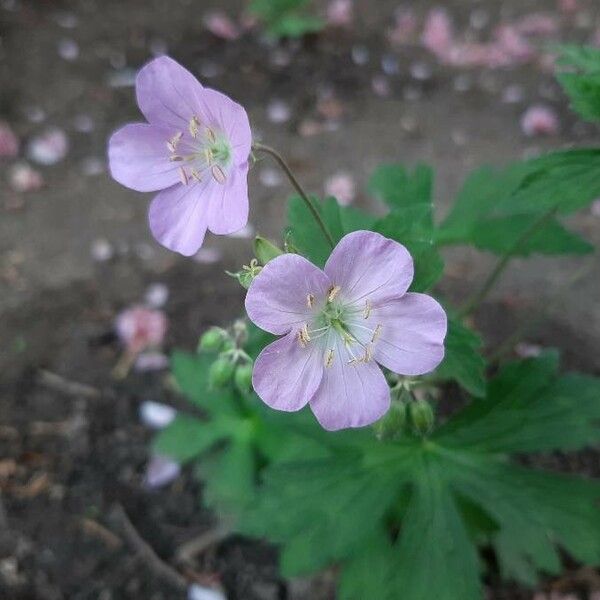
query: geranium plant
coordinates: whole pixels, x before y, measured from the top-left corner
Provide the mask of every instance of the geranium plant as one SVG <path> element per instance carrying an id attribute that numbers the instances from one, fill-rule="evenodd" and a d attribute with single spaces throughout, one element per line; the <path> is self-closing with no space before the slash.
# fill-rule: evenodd
<path id="1" fill-rule="evenodd" d="M 482 341 L 469 320 L 514 257 L 592 253 L 592 245 L 563 225 L 560 218 L 584 207 L 600 195 L 600 148 L 559 151 L 499 168 L 481 167 L 467 177 L 447 218 L 439 224 L 433 219 L 433 170 L 422 164 L 411 170 L 396 164 L 379 166 L 370 179 L 369 192 L 389 208 L 383 218 L 306 193 L 278 151 L 253 141 L 245 110 L 221 94 L 203 87 L 188 71 L 164 56 L 142 68 L 137 82 L 138 104 L 150 124 L 128 125 L 112 136 L 109 152 L 112 173 L 119 182 L 140 191 L 160 191 L 150 208 L 150 228 L 160 243 L 185 255 L 198 251 L 207 230 L 222 235 L 245 226 L 248 214 L 247 173 L 254 156 L 270 155 L 288 177 L 297 194 L 289 200 L 288 222 L 280 242 L 257 237 L 254 256 L 235 276 L 247 290 L 245 317 L 203 333 L 197 353 L 176 352 L 171 359 L 174 379 L 195 410 L 180 414 L 155 438 L 153 451 L 182 463 L 193 462 L 204 483 L 204 500 L 240 532 L 265 538 L 281 546 L 281 572 L 290 576 L 338 567 L 340 599 L 475 600 L 483 597 L 483 581 L 491 572 L 533 586 L 541 574 L 559 574 L 565 555 L 588 565 L 600 564 L 600 482 L 531 468 L 515 458 L 530 453 L 577 450 L 600 441 L 600 378 L 561 372 L 556 350 L 523 360 L 505 360 L 522 331 L 507 335 L 506 343 L 483 356 Z M 463 306 L 453 308 L 445 298 L 433 299 L 445 267 L 439 250 L 461 243 L 499 256 L 495 268 Z M 561 80 L 580 114 L 593 120 L 600 116 L 600 51 L 569 47 L 564 50 Z M 438 401 L 453 409 L 436 417 Z"/>

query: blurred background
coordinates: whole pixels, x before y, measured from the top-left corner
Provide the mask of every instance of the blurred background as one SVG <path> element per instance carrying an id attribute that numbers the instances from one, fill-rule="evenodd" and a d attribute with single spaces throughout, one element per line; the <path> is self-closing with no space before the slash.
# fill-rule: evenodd
<path id="1" fill-rule="evenodd" d="M 267 159 L 256 163 L 250 174 L 251 205 L 250 226 L 229 239 L 210 236 L 198 256 L 187 260 L 156 245 L 147 228 L 147 197 L 117 185 L 106 171 L 106 141 L 112 131 L 126 122 L 140 120 L 133 87 L 136 70 L 155 55 L 170 54 L 206 84 L 228 94 L 248 109 L 255 137 L 281 150 L 306 188 L 319 195 L 333 194 L 343 203 L 377 207 L 364 188 L 371 171 L 382 162 L 429 163 L 436 169 L 436 212 L 443 217 L 466 173 L 485 162 L 498 165 L 550 149 L 597 144 L 597 128 L 576 119 L 554 78 L 553 43 L 565 41 L 600 45 L 600 7 L 597 0 L 416 0 L 319 0 L 305 9 L 321 21 L 318 30 L 293 39 L 276 40 L 241 0 L 0 0 L 0 598 L 62 599 L 176 598 L 158 571 L 127 548 L 112 529 L 116 506 L 124 508 L 139 532 L 161 558 L 169 558 L 182 543 L 214 526 L 213 517 L 201 507 L 201 491 L 188 474 L 169 473 L 149 461 L 147 444 L 153 422 L 143 407 L 165 398 L 165 354 L 174 346 L 192 349 L 206 326 L 225 322 L 242 311 L 243 290 L 223 272 L 238 269 L 251 258 L 251 240 L 256 231 L 279 240 L 290 185 Z M 273 549 L 231 536 L 198 558 L 198 584 L 222 583 L 229 599 L 332 599 L 331 576 L 289 583 L 279 580 Z M 560 346 L 567 366 L 594 373 L 600 372 L 600 265 L 558 304 L 517 352 L 532 356 L 545 347 Z M 536 314 L 573 270 L 578 259 L 516 261 L 477 318 L 489 344 L 502 339 L 515 324 Z M 123 343 L 114 327 L 117 315 L 138 304 L 163 313 L 169 323 L 162 350 L 139 360 L 124 381 L 110 376 L 122 353 Z M 440 291 L 456 299 L 463 298 L 494 264 L 492 257 L 457 248 L 447 254 L 447 271 Z M 596 244 L 600 243 L 600 200 L 572 219 L 572 227 Z M 506 586 L 489 590 L 492 598 L 530 598 L 532 594 Z M 598 463 L 597 455 L 583 455 L 572 468 L 585 473 Z"/>

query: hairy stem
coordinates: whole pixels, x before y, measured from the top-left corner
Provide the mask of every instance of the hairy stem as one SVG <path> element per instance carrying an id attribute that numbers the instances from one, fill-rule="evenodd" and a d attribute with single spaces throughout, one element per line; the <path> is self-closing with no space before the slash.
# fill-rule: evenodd
<path id="1" fill-rule="evenodd" d="M 274 149 L 269 146 L 254 142 L 252 147 L 254 151 L 266 153 L 273 158 L 288 178 L 294 188 L 305 203 L 308 209 L 320 228 L 327 241 L 330 245 L 332 249 L 336 246 L 332 236 L 320 215 L 314 203 L 304 190 L 296 178 L 288 165 L 281 155 Z"/>
<path id="2" fill-rule="evenodd" d="M 556 214 L 556 208 L 553 207 L 530 225 L 500 259 L 479 290 L 475 292 L 460 311 L 458 316 L 463 317 L 469 315 L 483 302 L 498 280 L 506 268 L 513 257 L 521 250 L 525 243 L 547 223 Z"/>

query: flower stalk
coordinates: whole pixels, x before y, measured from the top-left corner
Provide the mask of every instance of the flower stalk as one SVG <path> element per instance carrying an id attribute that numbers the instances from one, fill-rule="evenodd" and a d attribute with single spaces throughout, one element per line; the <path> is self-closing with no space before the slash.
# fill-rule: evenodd
<path id="1" fill-rule="evenodd" d="M 272 157 L 287 177 L 294 188 L 305 203 L 308 209 L 315 220 L 332 249 L 335 247 L 335 242 L 326 225 L 320 215 L 314 203 L 302 187 L 299 182 L 282 156 L 272 147 L 257 142 L 253 142 L 252 149 L 257 152 L 262 152 Z"/>

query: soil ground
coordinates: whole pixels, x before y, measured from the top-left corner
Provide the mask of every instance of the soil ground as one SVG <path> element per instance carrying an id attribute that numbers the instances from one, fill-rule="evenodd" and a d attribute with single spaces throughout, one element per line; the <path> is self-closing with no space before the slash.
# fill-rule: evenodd
<path id="1" fill-rule="evenodd" d="M 109 376 L 120 351 L 112 329 L 117 311 L 142 299 L 147 286 L 158 281 L 168 286 L 169 347 L 193 348 L 200 332 L 210 324 L 223 323 L 242 310 L 242 290 L 222 272 L 237 269 L 250 255 L 250 240 L 211 238 L 208 244 L 222 255 L 213 265 L 183 259 L 158 248 L 146 229 L 146 199 L 114 183 L 105 172 L 91 174 L 90 164 L 104 157 L 107 135 L 121 123 L 139 119 L 131 86 L 115 86 L 156 52 L 167 52 L 248 108 L 256 135 L 283 152 L 308 188 L 322 194 L 326 176 L 343 169 L 353 174 L 361 191 L 373 167 L 382 161 L 429 162 L 436 168 L 438 213 L 443 216 L 463 176 L 476 164 L 503 162 L 545 149 L 597 143 L 597 128 L 576 121 L 550 74 L 530 65 L 503 71 L 458 71 L 442 68 L 417 45 L 391 50 L 384 37 L 397 2 L 358 0 L 354 28 L 274 48 L 251 33 L 234 42 L 221 41 L 204 30 L 202 15 L 213 6 L 237 15 L 241 3 L 197 0 L 72 0 L 68 1 L 0 0 L 0 114 L 26 141 L 49 125 L 64 128 L 71 143 L 66 160 L 42 170 L 46 185 L 41 191 L 21 196 L 2 183 L 0 201 L 0 465 L 12 471 L 0 497 L 0 598 L 21 600 L 171 598 L 185 597 L 146 562 L 140 562 L 120 538 L 116 506 L 122 506 L 143 538 L 167 564 L 180 544 L 214 526 L 213 516 L 201 507 L 201 491 L 188 472 L 162 491 L 148 491 L 142 483 L 150 433 L 139 421 L 138 406 L 143 400 L 161 400 L 165 392 L 162 375 L 134 375 L 118 385 Z M 330 575 L 312 581 L 282 582 L 277 575 L 275 550 L 259 543 L 231 537 L 204 554 L 194 573 L 221 581 L 231 600 L 333 599 Z M 561 348 L 566 367 L 600 374 L 600 265 L 595 261 L 591 275 L 552 309 L 527 342 Z M 544 305 L 579 262 L 575 259 L 535 259 L 515 262 L 477 319 L 490 346 Z M 259 162 L 251 174 L 252 222 L 274 238 L 282 228 L 287 186 L 267 187 L 268 165 Z M 460 28 L 465 29 L 474 10 L 485 10 L 493 24 L 533 11 L 555 11 L 554 0 L 454 1 L 445 3 Z M 455 299 L 464 298 L 493 264 L 490 257 L 459 249 L 447 253 L 448 273 L 441 290 Z M 529 104 L 542 101 L 555 107 L 561 119 L 560 135 L 530 140 L 521 133 L 518 119 Z M 600 7 L 584 1 L 578 22 L 563 18 L 561 38 L 586 41 L 600 21 Z M 552 463 L 573 471 L 599 474 L 599 454 L 591 452 Z M 573 218 L 570 225 L 594 243 L 600 242 L 600 218 L 586 211 Z M 560 585 L 583 595 L 598 578 L 572 567 Z M 337 129 L 303 137 L 307 120 L 320 122 L 327 111 L 342 111 Z M 291 119 L 278 125 L 268 119 L 268 104 L 276 99 L 291 108 Z M 491 581 L 491 598 L 530 598 L 530 593 Z M 44 369 L 97 390 L 55 388 L 43 374 Z M 391 92 L 386 98 L 372 93 L 372 78 L 382 72 L 382 60 L 387 69 Z M 502 90 L 512 83 L 524 89 L 524 100 L 513 105 L 501 102 Z M 95 262 L 90 248 L 105 239 L 114 251 L 109 261 Z M 76 60 L 60 59 L 57 48 L 73 40 L 80 48 Z M 431 78 L 418 82 L 409 74 L 416 63 L 431 69 Z M 418 16 L 427 13 L 432 1 L 411 2 Z M 331 92 L 337 100 L 324 109 L 318 100 Z M 30 120 L 40 107 L 47 116 L 42 124 Z M 371 206 L 374 202 L 359 190 L 357 204 Z M 366 64 L 355 64 L 352 54 L 369 55 Z M 82 132 L 83 116 L 93 125 Z M 5 182 L 9 166 L 0 164 Z"/>

